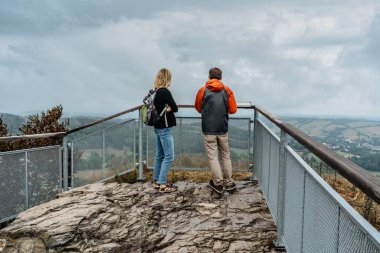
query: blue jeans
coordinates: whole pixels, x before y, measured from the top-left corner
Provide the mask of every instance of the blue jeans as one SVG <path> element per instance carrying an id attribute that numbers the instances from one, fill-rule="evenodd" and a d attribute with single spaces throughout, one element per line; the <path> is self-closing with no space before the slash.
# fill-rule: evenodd
<path id="1" fill-rule="evenodd" d="M 168 128 L 158 129 L 154 128 L 155 132 L 157 136 L 156 141 L 156 155 L 154 165 L 154 180 L 158 181 L 158 184 L 167 184 L 167 177 L 169 169 L 171 166 L 174 159 L 174 146 L 173 133 L 172 128 Z"/>

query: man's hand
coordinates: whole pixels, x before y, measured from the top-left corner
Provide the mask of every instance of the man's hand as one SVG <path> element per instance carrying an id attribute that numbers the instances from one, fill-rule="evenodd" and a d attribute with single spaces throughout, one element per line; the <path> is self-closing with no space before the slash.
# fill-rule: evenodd
<path id="1" fill-rule="evenodd" d="M 173 111 L 172 110 L 172 109 L 168 104 L 167 108 L 167 112 Z"/>

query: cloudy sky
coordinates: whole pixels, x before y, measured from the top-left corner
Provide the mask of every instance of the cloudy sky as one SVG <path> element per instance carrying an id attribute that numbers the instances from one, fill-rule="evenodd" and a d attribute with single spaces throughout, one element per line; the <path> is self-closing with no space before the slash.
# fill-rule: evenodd
<path id="1" fill-rule="evenodd" d="M 344 115 L 355 117 L 380 117 L 380 2 L 376 0 L 340 1 L 219 1 L 185 1 L 171 0 L 149 1 L 73 0 L 19 1 L 0 0 L 0 112 L 17 113 L 44 110 L 58 104 L 62 104 L 66 113 L 84 112 L 105 114 L 117 112 L 139 104 L 152 85 L 155 74 L 162 67 L 168 67 L 173 73 L 172 93 L 179 104 L 193 103 L 196 91 L 206 82 L 209 67 L 218 66 L 223 70 L 223 81 L 232 88 L 238 101 L 258 104 L 275 114 Z"/>

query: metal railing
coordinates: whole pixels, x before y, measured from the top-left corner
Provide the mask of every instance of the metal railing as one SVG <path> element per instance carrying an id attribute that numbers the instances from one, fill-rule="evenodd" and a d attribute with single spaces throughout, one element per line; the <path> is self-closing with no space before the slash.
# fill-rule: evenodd
<path id="1" fill-rule="evenodd" d="M 201 117 L 189 117 L 179 116 L 177 119 L 177 126 L 173 128 L 174 148 L 175 153 L 172 168 L 176 170 L 193 170 L 195 171 L 208 170 L 208 159 L 204 149 L 203 139 L 201 125 Z M 252 132 L 252 122 L 251 118 L 245 117 L 231 117 L 229 121 L 229 138 L 231 158 L 233 170 L 236 172 L 240 172 L 252 170 L 253 157 Z M 151 170 L 154 163 L 155 154 L 156 136 L 152 127 L 146 127 L 145 131 L 146 139 L 145 147 L 146 163 Z"/>
<path id="2" fill-rule="evenodd" d="M 129 172 L 135 168 L 136 154 L 136 125 L 135 120 L 130 120 L 87 134 L 80 135 L 80 133 L 92 127 L 130 113 L 137 112 L 141 109 L 142 105 L 140 105 L 97 121 L 69 130 L 63 138 L 63 190 L 69 190 L 69 184 L 71 188 L 108 179 L 114 176 Z M 139 171 L 141 171 L 139 178 L 142 178 L 142 157 L 140 149 L 142 148 L 142 121 L 139 114 L 139 161 Z M 129 154 L 120 155 L 120 153 L 126 150 L 116 152 L 120 146 L 127 148 Z M 116 131 L 116 136 L 107 137 L 111 131 Z M 78 135 L 81 137 L 75 137 L 69 144 L 69 137 Z M 132 155 L 134 160 L 128 162 L 131 158 Z M 87 167 L 92 163 L 91 168 Z M 130 162 L 131 167 L 127 166 Z M 121 138 L 126 137 L 126 139 Z"/>
<path id="3" fill-rule="evenodd" d="M 263 112 L 259 109 L 255 113 L 254 158 L 255 177 L 259 180 L 270 210 L 278 228 L 278 236 L 275 243 L 279 248 L 284 247 L 289 252 L 380 252 L 380 233 L 374 228 L 307 164 L 288 144 L 288 132 L 292 133 L 291 137 L 296 137 L 304 143 L 303 136 L 297 135 L 282 126 L 283 122 L 278 125 L 282 131 L 279 138 L 258 117 L 258 113 Z M 268 114 L 262 114 L 274 123 L 277 121 Z M 345 161 L 345 158 L 337 157 L 336 159 Z M 333 164 L 329 156 L 326 160 Z M 380 184 L 374 181 L 375 188 Z M 314 146 L 313 139 L 310 144 Z M 343 166 L 340 170 L 346 170 Z M 361 173 L 367 176 L 366 172 Z"/>
<path id="4" fill-rule="evenodd" d="M 238 107 L 242 109 L 255 109 L 254 121 L 249 117 L 231 120 L 231 125 L 235 121 L 241 121 L 248 136 L 245 140 L 247 147 L 239 150 L 244 160 L 240 167 L 249 168 L 253 154 L 255 177 L 259 180 L 270 210 L 278 227 L 277 245 L 286 247 L 289 252 L 380 252 L 380 240 L 379 233 L 343 199 L 317 174 L 287 145 L 288 135 L 292 137 L 319 156 L 323 160 L 338 170 L 341 174 L 365 193 L 379 203 L 380 183 L 366 171 L 346 159 L 339 156 L 289 124 L 274 117 L 260 108 L 248 105 Z M 74 133 L 79 134 L 84 130 L 123 115 L 140 110 L 141 105 L 128 110 L 63 133 L 52 135 L 64 135 L 62 147 L 53 147 L 0 153 L 0 177 L 7 178 L 2 185 L 2 189 L 9 188 L 9 193 L 0 192 L 0 221 L 10 220 L 20 211 L 39 203 L 50 200 L 60 189 L 67 190 L 69 186 L 74 187 L 106 179 L 114 175 L 128 171 L 134 167 L 137 158 L 139 166 L 138 180 L 143 178 L 144 147 L 147 164 L 153 164 L 152 129 L 146 128 L 146 137 L 144 145 L 144 127 L 140 117 L 137 123 L 134 119 L 104 129 L 70 139 Z M 198 117 L 178 117 L 179 124 L 174 132 L 177 154 L 177 159 L 173 164 L 178 168 L 200 168 L 194 164 L 187 165 L 184 155 L 193 149 L 186 150 L 188 143 L 204 147 L 201 140 L 196 141 L 191 134 L 201 137 L 200 121 Z M 260 114 L 281 128 L 281 137 L 276 136 L 259 118 Z M 50 154 L 39 162 L 33 162 L 36 156 L 31 152 L 46 151 L 51 149 L 57 151 L 54 155 Z M 52 194 L 45 198 L 33 199 L 33 191 L 42 196 L 47 192 Z M 48 184 L 43 183 L 33 189 L 30 181 L 52 182 Z M 252 152 L 251 123 L 254 122 L 254 147 Z M 40 176 L 32 171 L 46 171 L 46 176 Z M 190 105 L 181 105 L 180 108 L 194 108 Z M 51 137 L 52 134 L 44 134 L 37 137 Z M 37 136 L 22 136 L 17 138 L 34 138 Z M 16 182 L 13 187 L 7 186 L 12 182 Z M 235 160 L 235 169 L 240 166 Z M 231 131 L 230 140 L 235 139 Z M 11 140 L 11 136 L 0 140 Z M 8 209 L 3 211 L 4 202 Z M 14 196 L 14 200 L 9 200 L 9 196 Z M 52 179 L 43 181 L 44 177 Z M 32 165 L 42 163 L 47 165 Z M 13 162 L 13 166 L 7 165 Z M 47 190 L 53 187 L 53 191 Z"/>
<path id="5" fill-rule="evenodd" d="M 131 171 L 135 168 L 136 150 L 136 135 L 135 120 L 129 120 L 95 132 L 91 134 L 82 136 L 73 140 L 69 144 L 70 148 L 71 176 L 71 188 L 76 187 L 109 179 L 117 175 Z"/>
<path id="6" fill-rule="evenodd" d="M 13 151 L 0 153 L 0 223 L 13 219 L 19 213 L 29 208 L 48 201 L 56 197 L 56 195 L 62 191 L 61 160 L 61 146 L 50 146 L 48 147 Z"/>

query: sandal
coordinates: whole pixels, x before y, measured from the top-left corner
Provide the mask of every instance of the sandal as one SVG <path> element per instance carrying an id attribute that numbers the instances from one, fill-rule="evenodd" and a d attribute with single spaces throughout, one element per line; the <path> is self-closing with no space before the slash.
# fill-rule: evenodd
<path id="1" fill-rule="evenodd" d="M 159 190 L 159 192 L 163 193 L 167 193 L 174 192 L 178 190 L 178 187 L 175 185 L 166 184 L 164 185 L 160 185 Z"/>
<path id="2" fill-rule="evenodd" d="M 152 184 L 154 189 L 157 189 L 157 191 L 160 187 L 160 183 L 159 185 L 157 180 L 154 180 L 153 184 Z"/>

